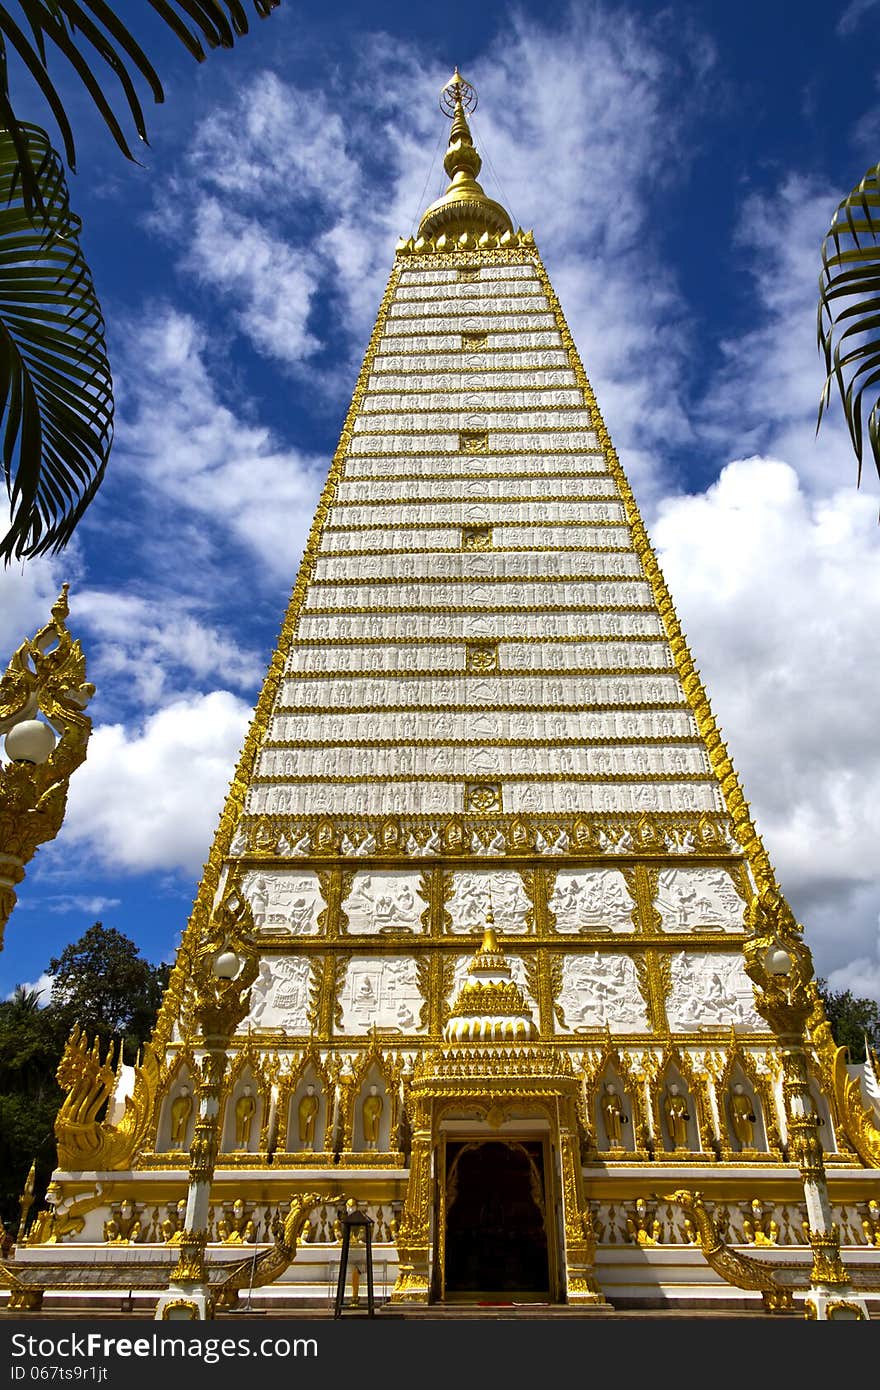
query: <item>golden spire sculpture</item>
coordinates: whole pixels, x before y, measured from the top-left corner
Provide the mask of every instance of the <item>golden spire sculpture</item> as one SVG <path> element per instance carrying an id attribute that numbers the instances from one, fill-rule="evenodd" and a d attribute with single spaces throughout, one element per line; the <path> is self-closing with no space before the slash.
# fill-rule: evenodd
<path id="1" fill-rule="evenodd" d="M 51 610 L 51 620 L 18 647 L 0 681 L 0 735 L 5 735 L 5 750 L 9 761 L 0 765 L 0 950 L 6 922 L 17 900 L 16 887 L 25 877 L 25 867 L 40 844 L 57 836 L 65 814 L 69 779 L 85 758 L 92 725 L 84 711 L 96 688 L 86 680 L 85 658 L 78 640 L 73 639 L 67 628 L 69 586 L 65 583 Z"/>
<path id="2" fill-rule="evenodd" d="M 449 143 L 444 160 L 444 167 L 452 182 L 441 198 L 429 206 L 421 220 L 418 233 L 419 238 L 433 238 L 444 234 L 456 239 L 465 233 L 478 237 L 485 233 L 496 235 L 514 232 L 509 215 L 500 204 L 489 198 L 476 180 L 482 166 L 482 159 L 474 146 L 466 114 L 476 109 L 477 96 L 473 87 L 461 77 L 458 67 L 441 91 L 440 100 L 441 110 L 452 119 Z"/>

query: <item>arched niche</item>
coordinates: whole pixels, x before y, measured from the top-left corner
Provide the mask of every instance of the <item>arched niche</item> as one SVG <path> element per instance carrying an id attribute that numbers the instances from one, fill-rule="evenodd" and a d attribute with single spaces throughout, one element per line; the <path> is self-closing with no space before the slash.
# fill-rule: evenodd
<path id="1" fill-rule="evenodd" d="M 835 1128 L 831 1113 L 830 1106 L 823 1093 L 815 1076 L 811 1074 L 809 1080 L 809 1090 L 813 1105 L 819 1120 L 818 1131 L 818 1136 L 825 1154 L 838 1152 Z"/>
<path id="2" fill-rule="evenodd" d="M 161 1105 L 157 1130 L 155 1147 L 157 1152 L 188 1152 L 193 1138 L 198 1106 L 192 1068 L 189 1061 L 184 1059 L 178 1064 L 168 1081 L 166 1093 Z"/>
<path id="3" fill-rule="evenodd" d="M 602 1070 L 595 1087 L 593 1107 L 593 1120 L 599 1152 L 632 1152 L 635 1148 L 633 1105 L 622 1076 L 614 1062 L 609 1061 Z"/>
<path id="4" fill-rule="evenodd" d="M 309 1063 L 296 1083 L 290 1096 L 287 1129 L 286 1148 L 291 1152 L 319 1152 L 323 1150 L 327 1131 L 328 1101 L 323 1081 L 314 1065 Z"/>
<path id="5" fill-rule="evenodd" d="M 352 1119 L 352 1151 L 357 1152 L 389 1152 L 393 1105 L 384 1076 L 378 1064 L 374 1061 L 367 1069 L 357 1090 Z"/>
<path id="6" fill-rule="evenodd" d="M 734 1058 L 722 1079 L 718 1100 L 719 1112 L 723 1127 L 723 1139 L 725 1147 L 733 1154 L 742 1153 L 768 1152 L 770 1148 L 765 1101 L 755 1077 L 745 1068 L 739 1058 Z"/>
<path id="7" fill-rule="evenodd" d="M 669 1060 L 663 1073 L 658 1095 L 658 1106 L 662 1144 L 665 1151 L 669 1153 L 699 1152 L 701 1148 L 699 1128 L 697 1117 L 697 1099 L 694 1087 L 674 1060 Z M 681 1110 L 684 1144 L 677 1144 L 670 1113 L 671 1105 Z"/>
<path id="8" fill-rule="evenodd" d="M 264 1108 L 264 1101 L 259 1080 L 251 1064 L 247 1062 L 232 1074 L 227 1092 L 222 1125 L 221 1152 L 259 1152 Z"/>

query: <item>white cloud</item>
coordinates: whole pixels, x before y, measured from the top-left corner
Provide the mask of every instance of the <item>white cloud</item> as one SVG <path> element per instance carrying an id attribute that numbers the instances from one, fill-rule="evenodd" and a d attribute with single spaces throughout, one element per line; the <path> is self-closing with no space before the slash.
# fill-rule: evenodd
<path id="1" fill-rule="evenodd" d="M 77 582 L 82 571 L 78 544 L 75 539 L 62 557 L 43 557 L 16 566 L 0 567 L 0 674 L 15 650 L 26 637 L 31 637 L 51 619 L 51 608 L 58 596 L 63 582 L 68 580 L 72 587 L 69 596 L 71 611 L 67 626 L 74 633 L 79 615 L 78 603 L 79 597 Z"/>
<path id="2" fill-rule="evenodd" d="M 319 347 L 318 339 L 306 329 L 312 302 L 318 286 L 316 258 L 310 253 L 295 249 L 251 218 L 243 217 L 222 206 L 216 198 L 206 198 L 196 208 L 193 239 L 182 263 L 196 278 L 219 289 L 239 306 L 237 315 L 240 328 L 253 342 L 257 350 L 285 364 L 299 364 Z"/>
<path id="3" fill-rule="evenodd" d="M 856 31 L 865 15 L 877 4 L 877 0 L 851 0 L 837 22 L 837 33 L 841 36 L 848 36 Z"/>
<path id="4" fill-rule="evenodd" d="M 137 344 L 137 360 L 122 360 L 124 425 L 116 467 L 137 478 L 165 511 L 173 508 L 178 565 L 182 549 L 178 529 L 178 509 L 200 520 L 203 534 L 205 518 L 212 524 L 201 543 L 223 549 L 232 538 L 258 559 L 263 573 L 292 580 L 329 462 L 280 445 L 268 428 L 244 419 L 245 402 L 238 413 L 226 405 L 206 363 L 207 337 L 192 317 L 166 306 L 158 307 L 132 337 Z"/>
<path id="5" fill-rule="evenodd" d="M 868 498 L 850 490 L 811 500 L 788 463 L 757 457 L 731 462 L 705 493 L 664 500 L 651 531 L 660 563 L 759 828 L 783 886 L 803 920 L 824 972 L 843 963 L 842 950 L 860 955 L 873 945 L 880 890 L 876 882 L 876 807 L 880 799 L 880 748 L 876 736 L 877 663 L 874 659 L 875 634 L 880 628 L 880 555 L 875 508 Z M 837 902 L 837 914 L 829 913 L 828 896 Z"/>
<path id="6" fill-rule="evenodd" d="M 71 780 L 67 814 L 59 839 L 66 847 L 79 846 L 99 863 L 119 871 L 178 870 L 191 875 L 203 864 L 241 748 L 251 708 L 226 690 L 175 701 L 148 717 L 141 726 L 129 730 L 121 724 L 103 725 L 93 731 L 86 762 Z"/>
<path id="7" fill-rule="evenodd" d="M 35 981 L 22 983 L 19 987 L 26 992 L 35 992 L 39 995 L 38 1004 L 40 1008 L 44 1007 L 50 1002 L 52 987 L 52 977 L 44 971 Z M 16 992 L 15 988 L 6 995 L 6 1000 L 11 1000 Z"/>

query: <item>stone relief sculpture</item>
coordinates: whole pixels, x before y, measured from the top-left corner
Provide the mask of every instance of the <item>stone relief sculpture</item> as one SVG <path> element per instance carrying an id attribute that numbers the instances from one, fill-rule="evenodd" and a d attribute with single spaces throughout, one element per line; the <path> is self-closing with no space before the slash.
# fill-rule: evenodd
<path id="1" fill-rule="evenodd" d="M 557 1001 L 564 1013 L 564 1025 L 557 1020 L 557 1032 L 566 1033 L 608 1026 L 617 1031 L 628 1032 L 650 1031 L 645 1002 L 640 992 L 634 962 L 627 956 L 594 952 L 568 956 L 563 963 L 563 983 Z"/>
<path id="2" fill-rule="evenodd" d="M 483 931 L 490 902 L 490 895 L 496 930 L 500 933 L 524 933 L 528 931 L 526 918 L 531 906 L 518 873 L 501 871 L 485 873 L 463 871 L 453 874 L 454 892 L 447 905 L 451 920 L 451 930 L 456 933 L 477 933 Z"/>
<path id="3" fill-rule="evenodd" d="M 742 930 L 745 905 L 735 888 L 729 874 L 724 869 L 694 868 L 674 868 L 660 871 L 655 905 L 662 915 L 663 929 L 667 931 L 689 931 L 702 928 L 707 929 Z"/>
<path id="4" fill-rule="evenodd" d="M 666 1001 L 666 1013 L 671 1028 L 686 1031 L 694 1028 L 739 1026 L 750 1030 L 767 1031 L 767 1025 L 755 1011 L 752 984 L 745 972 L 741 956 L 737 954 L 714 954 L 703 956 L 683 951 L 674 957 L 672 963 L 672 989 Z"/>
<path id="5" fill-rule="evenodd" d="M 419 874 L 402 872 L 359 872 L 355 876 L 350 893 L 341 906 L 348 920 L 348 932 L 353 933 L 374 934 L 402 931 L 419 932 L 423 930 L 421 916 L 427 905 L 419 892 Z"/>
<path id="6" fill-rule="evenodd" d="M 359 957 L 349 961 L 339 998 L 342 1014 L 341 1032 L 362 1035 L 376 1029 L 407 1033 L 424 1031 L 420 1020 L 423 998 L 418 986 L 416 961 L 410 957 L 367 958 Z"/>
<path id="7" fill-rule="evenodd" d="M 318 916 L 325 906 L 316 873 L 306 870 L 289 870 L 274 868 L 248 872 L 243 877 L 242 888 L 251 908 L 255 926 L 289 932 L 294 935 L 312 935 L 318 932 Z"/>
<path id="8" fill-rule="evenodd" d="M 255 1029 L 282 1028 L 291 1033 L 309 1033 L 308 1007 L 309 1003 L 310 967 L 308 960 L 301 957 L 265 956 L 261 962 L 259 975 L 251 990 L 250 1014 L 244 1025 L 249 1024 Z"/>
<path id="9" fill-rule="evenodd" d="M 587 870 L 579 872 L 563 869 L 558 872 L 549 906 L 556 919 L 556 930 L 562 933 L 572 933 L 580 931 L 600 931 L 631 932 L 635 930 L 631 916 L 635 905 L 628 893 L 622 873 L 618 870 Z"/>

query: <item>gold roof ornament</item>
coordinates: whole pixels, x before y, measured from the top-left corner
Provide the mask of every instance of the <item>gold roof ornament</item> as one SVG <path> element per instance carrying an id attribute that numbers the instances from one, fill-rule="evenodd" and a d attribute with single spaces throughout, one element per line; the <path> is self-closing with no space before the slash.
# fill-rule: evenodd
<path id="1" fill-rule="evenodd" d="M 471 1042 L 506 1041 L 533 1042 L 537 1037 L 537 1029 L 522 991 L 514 979 L 503 949 L 496 937 L 492 909 L 488 908 L 482 941 L 468 967 L 467 978 L 462 985 L 444 1028 L 444 1037 L 447 1043 L 459 1044 Z"/>
<path id="2" fill-rule="evenodd" d="M 443 196 L 428 207 L 421 220 L 418 231 L 418 238 L 435 238 L 442 234 L 456 240 L 465 235 L 478 238 L 485 233 L 494 236 L 513 233 L 512 222 L 507 212 L 500 204 L 489 198 L 476 180 L 482 166 L 481 157 L 474 146 L 466 115 L 477 107 L 477 95 L 473 87 L 460 74 L 456 66 L 455 73 L 440 91 L 440 109 L 452 119 L 449 143 L 444 160 L 444 168 L 452 181 Z"/>

